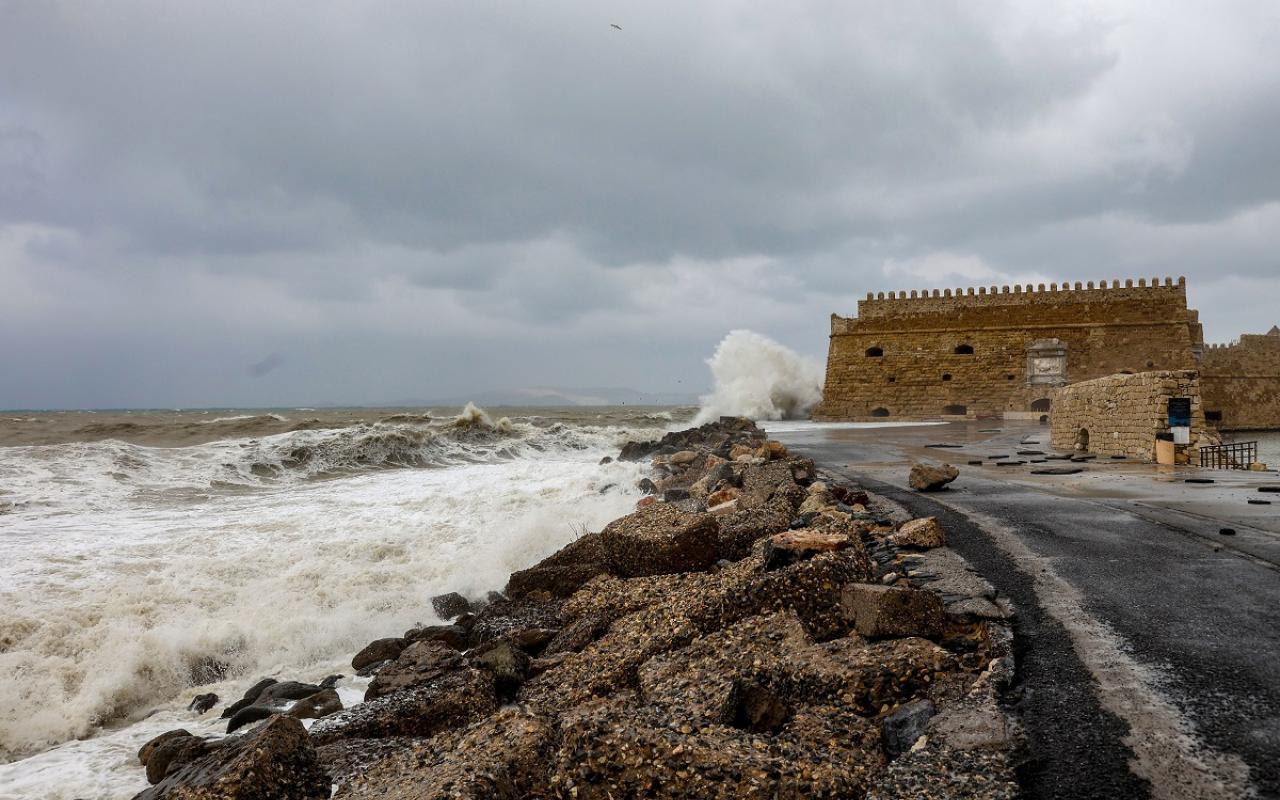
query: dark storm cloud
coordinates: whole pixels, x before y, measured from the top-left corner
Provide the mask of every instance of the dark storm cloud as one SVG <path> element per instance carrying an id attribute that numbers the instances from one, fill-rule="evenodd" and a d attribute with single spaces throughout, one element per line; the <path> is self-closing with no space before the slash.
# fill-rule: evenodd
<path id="1" fill-rule="evenodd" d="M 669 387 L 705 381 L 700 358 L 728 328 L 753 327 L 821 356 L 827 314 L 876 289 L 1187 274 L 1211 338 L 1270 327 L 1280 241 L 1280 74 L 1273 68 L 1280 23 L 1272 3 L 868 3 L 426 4 L 0 3 L 0 336 L 25 346 L 0 353 L 0 405 L 207 404 L 374 400 L 516 383 Z M 260 361 L 264 340 L 291 353 L 289 376 L 249 376 L 242 365 Z M 1242 285 L 1250 288 L 1229 311 L 1216 306 Z"/>

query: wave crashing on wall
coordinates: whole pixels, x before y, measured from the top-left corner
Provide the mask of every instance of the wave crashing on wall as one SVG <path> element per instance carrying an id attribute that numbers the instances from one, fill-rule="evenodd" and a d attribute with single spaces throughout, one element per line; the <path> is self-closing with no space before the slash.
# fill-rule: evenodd
<path id="1" fill-rule="evenodd" d="M 747 417 L 756 420 L 804 419 L 820 401 L 824 374 L 822 365 L 814 359 L 802 355 L 767 337 L 749 330 L 734 330 L 726 335 L 707 362 L 711 369 L 714 381 L 713 392 L 701 398 L 701 407 L 693 422 L 697 425 L 728 415 Z"/>

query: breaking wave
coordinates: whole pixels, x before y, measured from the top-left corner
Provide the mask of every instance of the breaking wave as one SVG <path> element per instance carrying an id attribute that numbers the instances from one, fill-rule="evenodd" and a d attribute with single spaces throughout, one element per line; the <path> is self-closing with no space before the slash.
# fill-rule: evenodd
<path id="1" fill-rule="evenodd" d="M 113 439 L 38 446 L 0 448 L 0 483 L 8 509 L 38 512 L 106 510 L 137 501 L 151 502 L 159 498 L 196 502 L 227 493 L 262 488 L 278 488 L 307 481 L 336 478 L 374 469 L 451 467 L 597 448 L 616 448 L 628 439 L 653 435 L 630 427 L 547 424 L 493 418 L 470 403 L 458 416 L 392 415 L 376 422 L 333 428 L 313 420 L 296 423 L 288 432 L 253 438 L 236 438 L 183 447 L 150 447 Z M 232 427 L 246 421 L 224 423 Z"/>
<path id="2" fill-rule="evenodd" d="M 627 439 L 658 430 L 498 420 L 470 406 L 456 417 L 421 417 L 172 448 L 146 447 L 115 441 L 0 448 L 0 496 L 17 504 L 0 518 L 0 675 L 0 762 L 24 757 L 60 742 L 68 743 L 30 762 L 0 763 L 0 798 L 19 781 L 39 778 L 37 764 L 48 764 L 58 788 L 36 797 L 128 797 L 144 786 L 132 754 L 158 728 L 203 724 L 182 710 L 198 684 L 228 699 L 262 675 L 315 681 L 331 672 L 348 672 L 350 655 L 372 638 L 397 634 L 415 623 L 434 621 L 429 597 L 452 589 L 474 597 L 502 587 L 507 575 L 563 546 L 583 528 L 595 529 L 634 506 L 640 466 L 625 462 L 597 463 Z M 101 776 L 109 773 L 120 786 L 104 792 Z M 85 775 L 69 781 L 68 764 Z"/>
<path id="3" fill-rule="evenodd" d="M 823 376 L 822 366 L 815 360 L 801 355 L 771 339 L 749 330 L 733 330 L 721 341 L 708 361 L 714 380 L 713 392 L 702 398 L 701 406 L 692 423 L 701 424 L 725 415 L 743 416 L 756 420 L 804 419 L 821 400 Z"/>

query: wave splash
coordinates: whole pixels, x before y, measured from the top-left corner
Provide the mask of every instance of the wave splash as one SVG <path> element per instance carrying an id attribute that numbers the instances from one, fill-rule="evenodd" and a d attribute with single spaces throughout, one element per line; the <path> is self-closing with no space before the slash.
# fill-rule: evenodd
<path id="1" fill-rule="evenodd" d="M 823 368 L 816 360 L 803 356 L 767 337 L 749 330 L 733 330 L 721 341 L 708 361 L 714 380 L 713 391 L 701 399 L 701 406 L 692 424 L 699 425 L 725 415 L 742 416 L 755 420 L 805 419 L 822 398 Z"/>

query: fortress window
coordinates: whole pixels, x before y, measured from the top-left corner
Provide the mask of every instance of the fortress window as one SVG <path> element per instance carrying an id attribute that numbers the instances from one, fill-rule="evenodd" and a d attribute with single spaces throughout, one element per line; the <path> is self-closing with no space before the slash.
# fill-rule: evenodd
<path id="1" fill-rule="evenodd" d="M 1006 374 L 1005 377 L 1006 380 L 1014 380 L 1015 376 L 1012 374 Z"/>
<path id="2" fill-rule="evenodd" d="M 1051 400 L 1048 398 L 1042 398 L 1036 400 L 1031 403 L 1030 410 L 1036 412 L 1046 412 L 1050 410 L 1051 404 Z"/>
<path id="3" fill-rule="evenodd" d="M 970 355 L 974 354 L 974 350 L 972 346 L 968 344 L 959 344 L 954 349 L 954 353 L 960 355 Z"/>
<path id="4" fill-rule="evenodd" d="M 1146 366 L 1149 370 L 1150 369 L 1154 368 L 1154 362 L 1150 360 L 1146 362 Z"/>
<path id="5" fill-rule="evenodd" d="M 1131 370 L 1120 370 L 1118 374 L 1131 375 L 1135 373 Z"/>
<path id="6" fill-rule="evenodd" d="M 952 375 L 948 373 L 945 373 L 941 376 L 943 381 L 948 381 L 952 380 Z"/>
<path id="7" fill-rule="evenodd" d="M 886 408 L 882 407 L 877 407 L 870 412 L 870 417 L 886 417 L 890 416 L 890 412 Z"/>
<path id="8" fill-rule="evenodd" d="M 1223 417 L 1222 411 L 1218 410 L 1216 411 L 1205 411 L 1205 418 L 1207 422 L 1221 422 Z"/>
<path id="9" fill-rule="evenodd" d="M 943 415 L 957 415 L 961 416 L 967 414 L 967 406 L 956 404 L 944 406 Z"/>
<path id="10" fill-rule="evenodd" d="M 883 357 L 883 349 L 877 346 L 875 346 L 867 349 L 865 352 L 866 357 Z"/>
<path id="11" fill-rule="evenodd" d="M 887 379 L 888 383 L 892 383 L 896 382 L 896 376 L 889 376 Z"/>

